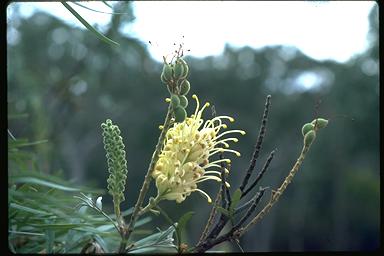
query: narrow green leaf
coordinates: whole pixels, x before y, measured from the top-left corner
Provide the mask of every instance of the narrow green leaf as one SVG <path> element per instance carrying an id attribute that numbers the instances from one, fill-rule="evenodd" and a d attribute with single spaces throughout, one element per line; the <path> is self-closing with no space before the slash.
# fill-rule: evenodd
<path id="1" fill-rule="evenodd" d="M 181 240 L 181 234 L 183 230 L 184 230 L 186 225 L 193 215 L 195 213 L 192 211 L 190 211 L 181 216 L 178 222 L 178 224 L 176 228 L 176 231 L 180 240 Z M 180 245 L 181 242 L 182 241 L 178 241 Z"/>
<path id="2" fill-rule="evenodd" d="M 15 231 L 9 230 L 9 233 L 23 235 L 27 235 L 40 236 L 44 236 L 44 234 L 42 233 L 26 232 L 22 231 Z"/>
<path id="3" fill-rule="evenodd" d="M 80 21 L 86 28 L 95 34 L 98 38 L 104 42 L 114 46 L 118 46 L 120 45 L 116 42 L 110 39 L 99 32 L 91 25 L 85 20 L 83 19 L 81 15 L 76 12 L 73 8 L 64 1 L 60 2 Z"/>
<path id="4" fill-rule="evenodd" d="M 48 142 L 48 140 L 43 140 L 31 142 L 29 142 L 25 139 L 18 139 L 14 141 L 9 141 L 8 144 L 9 148 L 16 148 L 28 146 L 32 146 Z"/>
<path id="5" fill-rule="evenodd" d="M 156 233 L 146 237 L 136 242 L 135 241 L 135 245 L 131 250 L 131 251 L 135 251 L 137 250 L 145 247 L 160 246 L 164 245 L 169 246 L 174 246 L 172 242 L 173 241 L 172 237 L 175 230 L 173 226 L 170 226 L 167 230 Z"/>
<path id="6" fill-rule="evenodd" d="M 228 210 L 225 209 L 219 206 L 216 208 L 217 210 L 218 211 L 228 217 L 229 217 L 229 214 Z"/>
<path id="7" fill-rule="evenodd" d="M 53 253 L 53 246 L 54 242 L 55 234 L 53 230 L 47 230 L 46 233 L 46 241 L 47 243 L 46 252 L 49 254 Z"/>
<path id="8" fill-rule="evenodd" d="M 46 143 L 49 141 L 47 140 L 39 140 L 41 141 L 37 141 L 26 143 L 21 143 L 16 146 L 18 147 L 32 146 L 36 145 Z"/>
<path id="9" fill-rule="evenodd" d="M 60 223 L 44 224 L 41 223 L 37 224 L 30 224 L 30 226 L 42 228 L 51 229 L 56 229 L 54 230 L 63 229 L 68 229 L 80 227 L 84 227 L 89 226 L 89 224 L 81 223 L 72 224 L 70 223 Z"/>
<path id="10" fill-rule="evenodd" d="M 14 178 L 13 181 L 15 183 L 23 183 L 36 184 L 49 187 L 54 188 L 61 190 L 68 191 L 80 191 L 80 189 L 76 188 L 69 187 L 58 184 L 51 182 L 32 177 L 17 177 L 19 178 Z"/>
<path id="11" fill-rule="evenodd" d="M 11 203 L 10 206 L 12 208 L 20 210 L 31 213 L 35 214 L 39 214 L 47 215 L 51 214 L 47 212 L 34 209 L 24 206 L 14 203 Z"/>
<path id="12" fill-rule="evenodd" d="M 230 208 L 232 210 L 236 208 L 240 200 L 241 196 L 242 193 L 240 189 L 236 189 L 232 196 L 232 198 Z"/>
<path id="13" fill-rule="evenodd" d="M 130 14 L 128 13 L 112 12 L 106 12 L 93 9 L 83 5 L 76 2 L 72 2 L 72 3 L 77 5 L 88 10 L 93 11 L 98 13 L 109 14 L 115 15 L 119 15 Z"/>
<path id="14" fill-rule="evenodd" d="M 107 3 L 106 1 L 102 1 L 105 5 L 112 9 L 112 6 Z"/>
<path id="15" fill-rule="evenodd" d="M 108 252 L 109 250 L 107 244 L 102 237 L 97 234 L 96 234 L 93 236 L 96 241 L 102 248 L 105 252 Z"/>

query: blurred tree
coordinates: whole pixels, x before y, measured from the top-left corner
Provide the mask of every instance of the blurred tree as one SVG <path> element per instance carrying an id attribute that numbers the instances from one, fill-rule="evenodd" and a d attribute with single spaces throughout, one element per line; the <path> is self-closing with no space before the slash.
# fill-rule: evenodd
<path id="1" fill-rule="evenodd" d="M 226 114 L 236 117 L 234 126 L 246 130 L 248 134 L 239 141 L 237 148 L 244 156 L 233 160 L 231 182 L 237 185 L 247 165 L 259 130 L 265 95 L 272 94 L 272 106 L 263 150 L 256 168 L 261 168 L 270 151 L 277 148 L 270 172 L 262 186 L 276 187 L 291 168 L 300 149 L 302 136 L 300 131 L 302 124 L 313 119 L 317 112 L 331 119 L 329 128 L 322 132 L 295 180 L 272 212 L 241 241 L 245 251 L 290 250 L 369 250 L 377 248 L 379 244 L 379 148 L 378 18 L 376 5 L 370 16 L 370 48 L 363 54 L 356 56 L 347 63 L 321 62 L 309 58 L 296 49 L 285 46 L 267 47 L 256 50 L 246 47 L 237 50 L 227 46 L 222 55 L 200 59 L 187 57 L 191 72 L 191 95 L 196 92 L 203 101 L 209 100 L 214 106 L 217 114 Z M 133 205 L 159 133 L 158 126 L 163 120 L 167 106 L 163 99 L 168 95 L 160 80 L 161 65 L 151 59 L 144 44 L 120 32 L 134 20 L 130 2 L 114 4 L 115 11 L 130 13 L 127 15 L 113 15 L 105 34 L 120 43 L 120 48 L 113 48 L 98 40 L 88 31 L 73 28 L 46 13 L 35 13 L 27 19 L 21 17 L 15 5 L 8 23 L 8 80 L 7 91 L 9 114 L 28 114 L 29 127 L 16 120 L 9 120 L 9 127 L 15 136 L 29 137 L 33 140 L 48 139 L 49 143 L 40 146 L 38 151 L 44 172 L 51 173 L 62 168 L 67 178 L 77 183 L 93 183 L 99 187 L 106 187 L 107 170 L 102 143 L 100 123 L 110 118 L 121 127 L 127 149 L 128 171 L 127 198 L 122 208 Z M 195 225 L 188 224 L 188 240 L 193 244 L 202 230 L 210 206 L 203 207 L 200 196 L 191 196 L 183 205 L 176 205 L 172 202 L 164 202 L 165 209 L 169 209 L 170 216 L 176 219 L 186 210 L 196 211 L 192 221 Z M 217 187 L 205 185 L 211 194 L 216 192 Z M 103 204 L 111 206 L 111 198 L 106 198 Z M 195 107 L 191 100 L 189 112 Z"/>

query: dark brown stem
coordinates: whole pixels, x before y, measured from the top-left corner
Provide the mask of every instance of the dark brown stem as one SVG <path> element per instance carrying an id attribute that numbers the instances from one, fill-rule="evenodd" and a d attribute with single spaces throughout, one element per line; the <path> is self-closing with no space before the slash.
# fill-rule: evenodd
<path id="1" fill-rule="evenodd" d="M 230 205 L 231 201 L 228 187 L 226 185 L 226 180 L 225 165 L 222 161 L 220 164 L 221 168 L 221 192 L 222 206 L 224 209 L 228 206 Z M 219 159 L 221 160 L 223 159 L 223 155 L 221 152 L 219 155 Z"/>
<path id="2" fill-rule="evenodd" d="M 268 157 L 262 169 L 258 174 L 255 180 L 248 189 L 245 190 L 242 194 L 241 198 L 242 198 L 250 192 L 258 183 L 261 179 L 268 168 L 274 156 L 275 152 L 275 150 L 273 150 Z"/>
<path id="3" fill-rule="evenodd" d="M 266 127 L 268 115 L 270 105 L 270 101 L 271 95 L 268 95 L 266 99 L 265 107 L 262 119 L 261 127 L 260 128 L 258 138 L 254 148 L 254 150 L 250 163 L 245 176 L 244 176 L 240 189 L 243 192 L 253 171 L 255 167 L 257 158 L 258 158 L 261 148 L 264 136 L 265 136 Z"/>
<path id="4" fill-rule="evenodd" d="M 288 175 L 285 179 L 281 185 L 276 191 L 272 191 L 272 195 L 270 200 L 268 204 L 253 218 L 251 222 L 247 224 L 244 228 L 241 229 L 240 235 L 242 235 L 252 226 L 259 222 L 269 211 L 278 200 L 283 193 L 287 187 L 289 183 L 291 183 L 292 179 L 299 169 L 305 158 L 310 146 L 310 144 L 308 145 L 304 145 L 300 155 L 293 167 L 290 171 Z"/>
<path id="5" fill-rule="evenodd" d="M 218 205 L 220 200 L 222 196 L 221 195 L 222 188 L 220 188 L 217 194 L 212 208 L 206 225 L 201 235 L 197 244 L 198 245 L 205 239 L 207 235 L 209 230 L 213 224 L 214 220 L 214 216 L 215 217 L 217 212 L 216 209 L 217 205 Z"/>
<path id="6" fill-rule="evenodd" d="M 251 206 L 249 207 L 247 212 L 233 228 L 232 227 L 233 231 L 234 231 L 241 227 L 241 226 L 251 215 L 254 211 L 259 202 L 264 194 L 264 191 L 268 188 L 260 188 L 258 193 L 255 195 L 251 201 Z"/>

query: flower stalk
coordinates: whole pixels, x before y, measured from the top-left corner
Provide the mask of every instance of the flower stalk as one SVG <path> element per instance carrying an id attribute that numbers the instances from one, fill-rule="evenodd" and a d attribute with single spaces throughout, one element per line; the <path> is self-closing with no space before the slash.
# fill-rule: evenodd
<path id="1" fill-rule="evenodd" d="M 140 209 L 144 200 L 146 194 L 148 190 L 150 181 L 151 179 L 151 175 L 154 169 L 154 167 L 159 157 L 160 152 L 165 139 L 165 136 L 171 124 L 172 112 L 171 105 L 169 105 L 164 123 L 155 150 L 153 154 L 146 174 L 144 180 L 142 187 L 140 191 L 139 196 L 135 205 L 133 213 L 132 213 L 130 221 L 127 227 L 125 228 L 123 238 L 120 244 L 119 252 L 121 253 L 124 252 L 127 244 L 127 242 L 134 229 L 135 224 L 139 216 L 141 209 Z"/>

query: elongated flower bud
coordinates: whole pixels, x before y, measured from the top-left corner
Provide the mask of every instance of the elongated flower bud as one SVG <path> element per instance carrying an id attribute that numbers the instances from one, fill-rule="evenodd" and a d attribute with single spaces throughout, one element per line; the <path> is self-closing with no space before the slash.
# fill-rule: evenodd
<path id="1" fill-rule="evenodd" d="M 106 151 L 106 156 L 108 165 L 109 177 L 107 181 L 108 185 L 108 191 L 113 197 L 114 204 L 118 205 L 125 200 L 124 194 L 127 175 L 127 168 L 126 153 L 124 149 L 125 148 L 119 127 L 113 124 L 111 120 L 107 118 L 106 122 L 101 124 L 103 131 L 102 135 L 103 139 L 104 147 Z"/>

